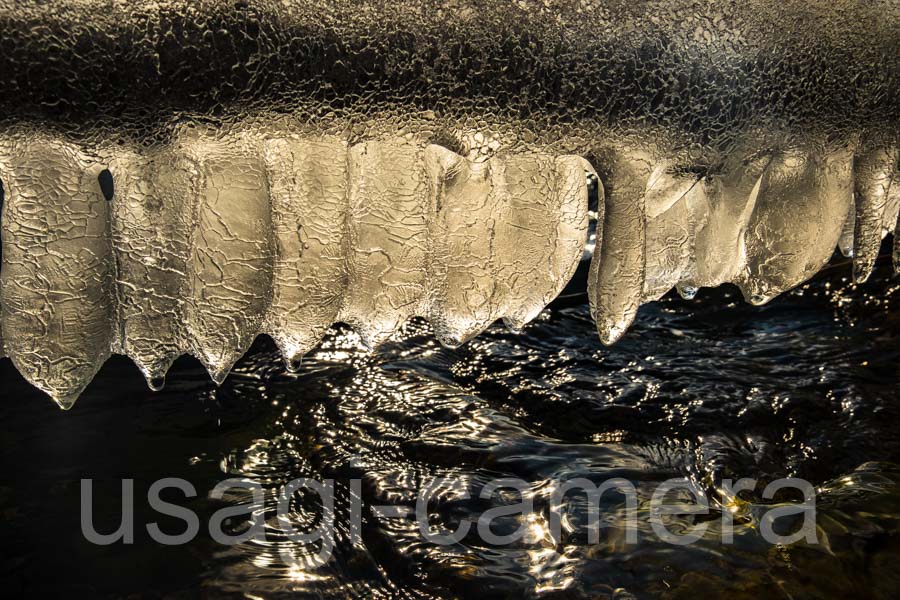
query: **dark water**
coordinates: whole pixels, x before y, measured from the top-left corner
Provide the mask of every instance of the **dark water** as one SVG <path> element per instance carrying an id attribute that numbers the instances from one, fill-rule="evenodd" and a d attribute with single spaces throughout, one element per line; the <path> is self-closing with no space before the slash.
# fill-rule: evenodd
<path id="1" fill-rule="evenodd" d="M 437 346 L 424 323 L 414 323 L 376 354 L 365 353 L 351 331 L 335 330 L 296 374 L 286 373 L 270 340 L 261 340 L 218 390 L 192 358 L 178 362 L 161 393 L 149 392 L 136 369 L 124 358 L 110 361 L 73 410 L 65 414 L 21 379 L 6 359 L 0 365 L 0 456 L 5 471 L 0 490 L 0 588 L 9 594 L 135 597 L 272 597 L 296 593 L 328 597 L 392 597 L 797 598 L 896 597 L 900 585 L 900 407 L 897 382 L 900 365 L 900 283 L 883 263 L 867 285 L 849 285 L 849 265 L 835 265 L 811 283 L 760 308 L 744 304 L 733 289 L 703 290 L 693 302 L 673 296 L 642 308 L 636 324 L 618 346 L 601 347 L 582 297 L 556 303 L 520 336 L 497 326 L 466 346 L 452 351 Z M 424 484 L 444 475 L 459 483 L 468 495 L 444 489 L 428 507 L 431 526 L 447 530 L 512 500 L 507 495 L 477 498 L 485 483 L 500 476 L 525 480 L 536 512 L 494 520 L 494 530 L 512 532 L 524 521 L 527 536 L 511 545 L 487 543 L 473 531 L 456 544 L 443 547 L 425 540 L 411 517 L 390 516 L 376 506 L 412 507 Z M 314 547 L 290 541 L 279 528 L 274 505 L 280 486 L 297 477 L 335 480 L 335 547 L 331 560 L 317 569 L 308 565 Z M 621 495 L 603 496 L 601 539 L 593 544 L 586 534 L 587 498 L 576 496 L 562 508 L 567 522 L 558 545 L 546 531 L 552 489 L 578 477 L 600 483 L 615 476 L 632 482 L 639 495 L 637 544 L 627 543 Z M 817 544 L 769 545 L 760 534 L 759 517 L 771 504 L 798 501 L 791 494 L 766 501 L 760 493 L 767 481 L 789 476 L 806 478 L 817 487 Z M 214 484 L 234 475 L 256 479 L 266 487 L 266 540 L 220 546 L 207 534 L 209 516 L 223 506 L 250 501 L 238 491 L 219 501 L 207 497 Z M 668 545 L 651 532 L 647 502 L 659 482 L 684 476 L 713 503 L 710 515 L 671 517 L 670 531 L 708 522 L 707 534 L 691 546 Z M 151 540 L 143 524 L 158 521 L 164 532 L 180 533 L 185 523 L 152 511 L 145 495 L 153 480 L 182 477 L 198 490 L 194 499 L 172 490 L 162 497 L 200 514 L 200 535 L 186 545 L 164 546 Z M 135 543 L 93 546 L 81 535 L 79 506 L 81 478 L 94 478 L 94 524 L 101 533 L 114 531 L 121 517 L 121 479 L 135 479 Z M 288 517 L 300 528 L 312 528 L 323 513 L 315 494 L 296 493 Z M 352 480 L 361 479 L 360 536 L 352 540 L 349 510 Z M 723 478 L 759 479 L 758 487 L 735 498 L 717 492 Z M 721 542 L 721 510 L 735 512 L 737 524 L 732 545 Z M 231 531 L 242 531 L 241 517 L 230 523 Z"/>

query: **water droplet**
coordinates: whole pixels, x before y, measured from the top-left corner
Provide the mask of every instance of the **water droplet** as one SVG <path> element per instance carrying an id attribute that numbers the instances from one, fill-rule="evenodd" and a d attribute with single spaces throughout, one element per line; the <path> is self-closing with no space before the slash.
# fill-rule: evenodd
<path id="1" fill-rule="evenodd" d="M 287 372 L 292 374 L 296 374 L 301 369 L 302 365 L 302 355 L 296 355 L 292 356 L 285 356 L 285 367 Z"/>
<path id="2" fill-rule="evenodd" d="M 762 305 L 768 302 L 768 298 L 760 294 L 754 294 L 749 299 L 750 303 L 757 306 Z"/>
<path id="3" fill-rule="evenodd" d="M 453 349 L 459 348 L 465 341 L 458 336 L 450 334 L 438 335 L 438 341 L 444 348 Z"/>
<path id="4" fill-rule="evenodd" d="M 65 396 L 59 396 L 55 395 L 51 397 L 54 401 L 62 410 L 67 411 L 71 409 L 74 405 L 78 398 L 78 393 L 73 395 Z"/>
<path id="5" fill-rule="evenodd" d="M 690 300 L 694 298 L 698 292 L 698 288 L 693 286 L 685 285 L 676 286 L 677 291 L 681 297 L 687 300 Z"/>

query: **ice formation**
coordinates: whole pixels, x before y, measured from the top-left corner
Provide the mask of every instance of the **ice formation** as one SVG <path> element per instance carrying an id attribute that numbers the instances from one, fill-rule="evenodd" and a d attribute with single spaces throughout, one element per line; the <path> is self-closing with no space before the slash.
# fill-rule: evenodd
<path id="1" fill-rule="evenodd" d="M 586 161 L 579 157 L 536 154 L 497 155 L 477 163 L 444 148 L 397 137 L 351 145 L 336 137 L 271 136 L 258 131 L 227 133 L 187 128 L 169 145 L 146 150 L 110 146 L 101 159 L 70 142 L 43 134 L 7 135 L 0 144 L 0 175 L 5 183 L 0 323 L 5 351 L 25 377 L 64 406 L 71 405 L 112 351 L 130 356 L 156 388 L 175 358 L 188 352 L 200 360 L 219 383 L 260 333 L 272 335 L 290 365 L 315 346 L 333 322 L 353 325 L 367 345 L 376 346 L 413 316 L 428 318 L 442 343 L 456 346 L 502 318 L 518 329 L 534 318 L 566 286 L 581 258 L 587 230 Z M 108 168 L 115 190 L 107 199 L 97 176 Z"/>
<path id="2" fill-rule="evenodd" d="M 600 338 L 609 345 L 626 333 L 641 305 L 675 289 L 688 298 L 701 288 L 734 282 L 750 303 L 764 303 L 816 274 L 837 248 L 853 258 L 856 281 L 869 277 L 884 235 L 897 230 L 900 207 L 900 7 L 894 2 L 751 0 L 746 2 L 525 0 L 510 3 L 271 0 L 220 2 L 211 0 L 0 2 L 0 183 L 3 187 L 0 349 L 31 382 L 69 407 L 111 353 L 129 355 L 157 388 L 175 357 L 193 353 L 220 382 L 260 332 L 273 336 L 290 366 L 314 346 L 333 322 L 346 322 L 374 347 L 412 316 L 426 317 L 444 345 L 459 345 L 501 317 L 513 330 L 523 327 L 567 285 L 582 254 L 588 224 L 585 174 L 596 174 L 602 183 L 596 245 L 589 272 L 588 295 Z M 900 264 L 900 244 L 894 234 L 894 265 Z"/>

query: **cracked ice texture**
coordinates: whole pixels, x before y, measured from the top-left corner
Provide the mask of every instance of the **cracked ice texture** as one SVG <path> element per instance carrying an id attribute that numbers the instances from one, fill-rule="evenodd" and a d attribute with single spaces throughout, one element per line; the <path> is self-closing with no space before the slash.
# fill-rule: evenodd
<path id="1" fill-rule="evenodd" d="M 258 129 L 223 132 L 214 128 L 184 127 L 165 145 L 144 149 L 111 145 L 101 161 L 61 138 L 30 132 L 8 135 L 0 151 L 0 175 L 6 183 L 3 220 L 2 327 L 5 350 L 24 376 L 63 406 L 70 406 L 112 351 L 129 355 L 157 388 L 174 359 L 187 352 L 201 360 L 215 381 L 220 383 L 261 332 L 273 336 L 289 364 L 311 349 L 336 320 L 353 325 L 366 343 L 377 346 L 414 315 L 430 319 L 443 342 L 457 345 L 503 317 L 519 328 L 535 317 L 566 285 L 580 260 L 587 231 L 586 161 L 578 157 L 539 154 L 497 155 L 477 164 L 442 147 L 404 138 L 387 138 L 353 145 L 334 137 L 305 137 Z M 117 187 L 108 201 L 97 182 L 104 165 L 108 165 Z"/>
<path id="2" fill-rule="evenodd" d="M 99 188 L 97 175 L 102 168 L 72 145 L 37 136 L 24 147 L 2 152 L 0 170 L 8 188 L 3 217 L 2 319 L 4 350 L 24 376 L 63 405 L 71 405 L 110 354 L 114 316 L 114 292 L 110 254 L 109 207 Z"/>
<path id="3" fill-rule="evenodd" d="M 0 2 L 0 142 L 13 149 L 2 158 L 6 203 L 14 202 L 28 144 L 50 144 L 48 165 L 60 151 L 74 171 L 48 178 L 47 210 L 69 197 L 76 165 L 88 187 L 97 169 L 110 168 L 117 194 L 108 208 L 113 259 L 100 268 L 115 270 L 111 349 L 129 355 L 157 383 L 176 355 L 194 352 L 219 379 L 259 330 L 273 335 L 289 363 L 310 349 L 333 320 L 348 319 L 373 344 L 409 315 L 427 316 L 444 344 L 459 344 L 499 317 L 520 328 L 568 278 L 565 260 L 582 218 L 574 190 L 585 171 L 596 169 L 604 186 L 598 241 L 590 271 L 591 302 L 600 337 L 609 344 L 625 333 L 641 305 L 675 286 L 688 297 L 700 287 L 734 282 L 751 302 L 762 303 L 811 276 L 828 258 L 835 243 L 855 260 L 855 279 L 869 277 L 882 236 L 897 228 L 900 199 L 897 160 L 900 108 L 900 6 L 894 0 L 697 2 L 693 0 L 523 0 L 518 2 L 270 0 L 223 2 L 209 0 Z M 99 359 L 66 348 L 73 373 L 88 373 Z M 518 255 L 498 252 L 497 240 L 522 247 Z M 21 341 L 4 329 L 1 334 L 7 353 Z M 900 244 L 894 235 L 895 265 L 900 264 Z M 88 244 L 80 260 L 98 249 Z"/>

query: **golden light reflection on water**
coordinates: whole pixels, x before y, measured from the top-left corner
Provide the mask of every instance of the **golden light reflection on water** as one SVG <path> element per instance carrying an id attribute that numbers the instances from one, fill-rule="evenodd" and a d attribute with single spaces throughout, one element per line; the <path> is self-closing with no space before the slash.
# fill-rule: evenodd
<path id="1" fill-rule="evenodd" d="M 804 598 L 803 588 L 782 569 L 802 563 L 809 572 L 839 579 L 833 589 L 854 590 L 840 575 L 847 559 L 840 549 L 860 527 L 891 531 L 899 510 L 891 504 L 898 480 L 887 465 L 843 475 L 817 488 L 824 504 L 819 536 L 828 540 L 830 554 L 797 546 L 774 552 L 760 541 L 758 516 L 772 504 L 759 498 L 759 489 L 737 497 L 720 484 L 725 477 L 759 476 L 762 483 L 816 464 L 825 447 L 818 436 L 824 419 L 862 418 L 867 398 L 841 387 L 848 369 L 878 367 L 878 355 L 842 357 L 845 347 L 830 334 L 814 338 L 815 349 L 806 354 L 802 336 L 779 326 L 753 333 L 754 346 L 746 345 L 747 332 L 740 328 L 735 341 L 701 345 L 681 304 L 652 314 L 653 335 L 642 341 L 640 327 L 615 353 L 579 343 L 567 330 L 588 321 L 579 312 L 543 314 L 541 324 L 517 337 L 498 326 L 456 351 L 434 345 L 428 325 L 414 321 L 373 354 L 349 328 L 333 331 L 296 373 L 283 375 L 285 390 L 270 386 L 267 392 L 278 405 L 264 435 L 249 436 L 223 462 L 223 472 L 264 479 L 271 494 L 290 477 L 313 475 L 336 478 L 345 493 L 348 479 L 360 478 L 363 509 L 363 542 L 349 543 L 346 496 L 337 495 L 336 563 L 317 569 L 308 561 L 314 549 L 301 547 L 277 532 L 277 523 L 267 511 L 267 540 L 235 551 L 242 558 L 223 578 L 260 580 L 259 586 L 335 596 L 411 585 L 427 598 L 431 584 L 466 596 L 490 590 L 541 596 L 628 597 L 628 590 L 659 596 L 741 589 L 764 595 L 772 572 L 785 584 L 785 593 Z M 478 498 L 481 485 L 498 476 L 521 477 L 527 482 L 536 511 L 521 518 L 524 539 L 509 547 L 488 544 L 473 533 L 449 547 L 426 543 L 412 516 L 398 518 L 374 509 L 378 506 L 414 508 L 417 491 L 434 478 L 444 477 L 427 509 L 430 532 L 448 531 L 509 500 Z M 708 494 L 712 504 L 709 526 L 697 544 L 677 549 L 657 541 L 649 524 L 649 498 L 660 479 L 686 475 L 696 491 Z M 627 513 L 622 499 L 612 495 L 604 499 L 599 544 L 588 543 L 585 500 L 568 498 L 562 505 L 550 505 L 554 489 L 573 478 L 587 477 L 598 483 L 614 475 L 634 482 L 639 496 L 637 546 L 626 540 Z M 299 528 L 316 522 L 318 507 L 297 501 L 289 518 Z M 736 524 L 733 546 L 722 546 L 722 512 L 731 514 Z M 550 510 L 560 510 L 563 538 L 555 544 L 547 517 Z M 688 531 L 701 521 L 677 517 L 670 523 L 673 531 Z M 857 502 L 861 493 L 867 497 L 862 503 L 832 510 L 828 501 Z M 786 388 L 784 381 L 801 381 L 813 390 L 805 399 L 803 387 Z M 355 582 L 344 577 L 347 569 L 367 574 Z M 827 414 L 817 408 L 823 402 L 838 409 Z M 714 327 L 726 328 L 735 317 L 729 316 Z M 238 367 L 237 377 L 255 367 Z"/>
<path id="2" fill-rule="evenodd" d="M 292 582 L 305 582 L 303 583 L 320 581 L 324 578 L 307 570 L 298 564 L 294 564 L 288 569 L 287 576 Z"/>

